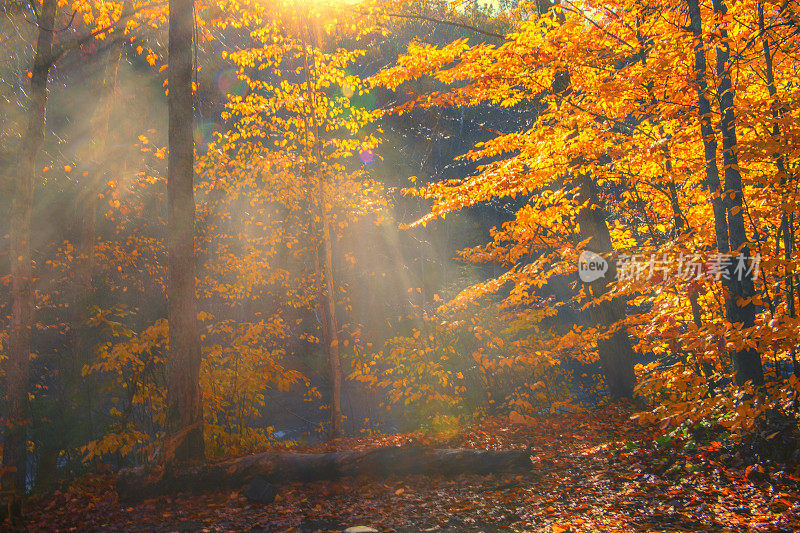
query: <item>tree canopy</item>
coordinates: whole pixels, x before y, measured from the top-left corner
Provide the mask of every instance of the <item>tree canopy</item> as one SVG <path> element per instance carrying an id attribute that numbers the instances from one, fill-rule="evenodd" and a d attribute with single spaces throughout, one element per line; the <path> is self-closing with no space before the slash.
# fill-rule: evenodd
<path id="1" fill-rule="evenodd" d="M 712 473 L 741 467 L 740 479 L 781 484 L 785 506 L 752 512 L 777 524 L 795 521 L 800 378 L 796 220 L 800 164 L 798 60 L 800 21 L 795 0 L 554 0 L 475 2 L 436 0 L 206 0 L 122 1 L 11 0 L 3 2 L 0 159 L 0 225 L 0 413 L 3 423 L 1 479 L 12 526 L 25 514 L 21 501 L 66 493 L 99 476 L 118 479 L 117 494 L 178 492 L 189 478 L 227 488 L 281 471 L 298 482 L 362 473 L 426 476 L 519 471 L 519 448 L 551 450 L 530 456 L 534 470 L 550 472 L 553 447 L 539 444 L 574 419 L 573 435 L 662 480 L 676 465 L 659 465 L 659 449 L 682 454 L 680 491 L 693 479 L 710 491 Z M 553 531 L 591 530 L 573 520 L 548 522 Z M 589 459 L 568 463 L 569 472 L 600 467 Z M 42 527 L 52 516 L 37 506 Z M 303 452 L 339 452 L 311 459 Z"/>

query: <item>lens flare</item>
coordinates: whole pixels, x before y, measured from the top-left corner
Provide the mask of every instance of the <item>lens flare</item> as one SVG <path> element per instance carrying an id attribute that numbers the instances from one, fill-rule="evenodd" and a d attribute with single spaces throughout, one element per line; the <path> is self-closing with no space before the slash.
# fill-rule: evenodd
<path id="1" fill-rule="evenodd" d="M 214 134 L 220 127 L 214 122 L 206 122 L 197 125 L 194 132 L 195 145 L 198 151 L 203 152 L 207 150 L 210 143 L 214 141 Z"/>
<path id="2" fill-rule="evenodd" d="M 374 155 L 372 150 L 370 149 L 365 149 L 367 150 L 363 150 L 360 154 L 360 158 L 363 164 L 368 165 L 372 164 L 374 161 Z"/>
<path id="3" fill-rule="evenodd" d="M 217 84 L 219 91 L 227 95 L 240 96 L 244 96 L 247 91 L 247 85 L 245 81 L 238 78 L 236 69 L 231 68 L 220 70 L 217 76 Z"/>

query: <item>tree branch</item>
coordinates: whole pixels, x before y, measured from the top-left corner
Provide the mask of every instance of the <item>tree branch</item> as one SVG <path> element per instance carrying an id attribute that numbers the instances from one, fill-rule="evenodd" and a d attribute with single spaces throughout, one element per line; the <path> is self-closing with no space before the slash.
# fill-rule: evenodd
<path id="1" fill-rule="evenodd" d="M 99 28 L 81 37 L 77 38 L 70 42 L 59 46 L 58 49 L 54 50 L 49 59 L 50 65 L 56 62 L 60 59 L 68 52 L 79 47 L 100 35 L 119 28 L 124 23 L 133 16 L 147 9 L 160 6 L 167 4 L 167 0 L 159 0 L 139 6 L 122 13 L 116 21 L 104 27 Z"/>
<path id="2" fill-rule="evenodd" d="M 388 12 L 384 15 L 394 18 L 402 18 L 414 20 L 422 20 L 438 24 L 461 28 L 486 36 L 495 38 L 506 41 L 508 39 L 505 35 L 482 29 L 472 25 L 464 23 L 442 19 L 426 15 L 411 13 L 407 14 L 401 13 L 394 13 Z M 356 10 L 360 15 L 371 15 L 372 13 Z"/>

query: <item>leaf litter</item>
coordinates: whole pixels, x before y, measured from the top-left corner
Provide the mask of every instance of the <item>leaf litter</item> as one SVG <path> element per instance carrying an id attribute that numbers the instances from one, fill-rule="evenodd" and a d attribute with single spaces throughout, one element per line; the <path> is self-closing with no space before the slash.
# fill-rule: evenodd
<path id="1" fill-rule="evenodd" d="M 354 526 L 366 526 L 381 531 L 481 531 L 570 533 L 589 532 L 709 532 L 757 531 L 784 532 L 800 530 L 800 478 L 786 467 L 749 465 L 734 445 L 713 440 L 704 444 L 656 437 L 655 431 L 632 424 L 629 409 L 612 406 L 590 412 L 530 419 L 523 426 L 492 418 L 456 433 L 436 435 L 417 433 L 342 439 L 299 450 L 317 452 L 399 445 L 416 445 L 494 449 L 529 449 L 532 460 L 532 471 L 526 475 L 462 476 L 418 475 L 377 479 L 357 478 L 281 485 L 275 501 L 267 505 L 252 504 L 238 491 L 218 491 L 200 495 L 176 494 L 129 505 L 118 502 L 111 475 L 88 476 L 53 495 L 34 500 L 28 510 L 28 531 L 191 531 L 214 532 L 239 531 L 341 531 Z"/>

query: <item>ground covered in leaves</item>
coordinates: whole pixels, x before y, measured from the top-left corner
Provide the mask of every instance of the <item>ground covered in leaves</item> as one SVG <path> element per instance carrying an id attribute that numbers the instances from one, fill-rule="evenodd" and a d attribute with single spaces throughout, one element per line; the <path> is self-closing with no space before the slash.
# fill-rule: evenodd
<path id="1" fill-rule="evenodd" d="M 554 417 L 519 424 L 490 420 L 450 437 L 415 434 L 345 440 L 308 449 L 313 452 L 363 448 L 378 445 L 427 444 L 438 446 L 496 449 L 529 448 L 533 462 L 530 476 L 462 476 L 454 478 L 423 476 L 377 479 L 346 478 L 338 481 L 283 485 L 274 503 L 256 506 L 237 492 L 224 491 L 202 495 L 178 495 L 149 500 L 132 506 L 118 503 L 110 476 L 90 477 L 50 497 L 33 502 L 28 511 L 28 531 L 341 531 L 352 526 L 368 526 L 380 531 L 500 531 L 563 532 L 800 531 L 800 479 L 788 467 L 775 464 L 754 466 L 742 448 L 710 433 L 703 439 L 687 437 L 653 439 L 653 432 L 633 425 L 624 409 L 611 407 L 585 414 Z"/>

